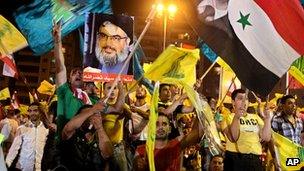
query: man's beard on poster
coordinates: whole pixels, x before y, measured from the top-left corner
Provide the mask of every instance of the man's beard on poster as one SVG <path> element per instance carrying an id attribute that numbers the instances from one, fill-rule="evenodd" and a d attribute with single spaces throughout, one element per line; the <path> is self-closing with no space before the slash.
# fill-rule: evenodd
<path id="1" fill-rule="evenodd" d="M 124 47 L 124 49 L 120 52 L 117 51 L 114 47 L 108 46 L 108 45 L 101 48 L 100 47 L 98 44 L 99 43 L 96 43 L 95 52 L 96 57 L 100 63 L 101 65 L 110 66 L 114 66 L 118 63 L 120 63 L 124 61 L 127 57 L 129 52 L 129 48 L 128 46 Z M 106 53 L 102 51 L 102 50 L 106 48 L 112 48 L 110 49 L 116 52 L 115 55 L 109 54 Z"/>

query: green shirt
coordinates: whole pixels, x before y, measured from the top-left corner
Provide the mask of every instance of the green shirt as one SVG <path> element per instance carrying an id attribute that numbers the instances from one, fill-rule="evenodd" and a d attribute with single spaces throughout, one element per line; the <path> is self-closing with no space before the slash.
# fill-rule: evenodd
<path id="1" fill-rule="evenodd" d="M 62 131 L 65 125 L 71 118 L 75 116 L 79 109 L 84 105 L 83 101 L 74 96 L 72 91 L 67 82 L 57 88 L 56 93 L 58 98 L 57 105 L 57 137 L 56 135 L 57 140 L 60 140 Z M 99 99 L 98 99 L 95 97 L 89 97 L 93 105 L 97 103 Z"/>
<path id="2" fill-rule="evenodd" d="M 57 105 L 57 135 L 56 137 L 59 141 L 61 138 L 61 133 L 66 123 L 74 116 L 83 105 L 83 104 L 82 100 L 79 99 L 74 96 L 73 93 L 70 88 L 68 83 L 67 82 L 57 88 L 56 93 L 58 98 Z"/>

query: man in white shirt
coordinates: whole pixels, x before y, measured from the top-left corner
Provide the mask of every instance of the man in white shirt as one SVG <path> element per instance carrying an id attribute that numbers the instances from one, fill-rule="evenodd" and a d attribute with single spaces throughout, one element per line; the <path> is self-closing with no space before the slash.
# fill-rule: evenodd
<path id="1" fill-rule="evenodd" d="M 41 116 L 44 112 L 40 104 L 35 102 L 30 105 L 28 109 L 28 113 L 30 118 L 30 122 L 17 128 L 16 136 L 6 158 L 6 163 L 9 168 L 16 157 L 20 148 L 19 158 L 15 167 L 24 171 L 41 171 L 41 161 L 43 154 L 44 148 L 47 138 L 49 131 L 44 125 L 41 120 Z"/>

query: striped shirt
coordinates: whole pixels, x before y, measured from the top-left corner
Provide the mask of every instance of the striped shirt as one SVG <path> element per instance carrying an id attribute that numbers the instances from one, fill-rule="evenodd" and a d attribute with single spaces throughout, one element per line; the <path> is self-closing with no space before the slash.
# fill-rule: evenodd
<path id="1" fill-rule="evenodd" d="M 295 125 L 294 125 L 283 115 L 279 116 L 274 116 L 272 120 L 272 129 L 276 132 L 280 134 L 294 142 L 294 143 L 301 144 L 301 134 L 303 131 L 303 122 L 300 118 L 296 117 L 295 118 Z"/>

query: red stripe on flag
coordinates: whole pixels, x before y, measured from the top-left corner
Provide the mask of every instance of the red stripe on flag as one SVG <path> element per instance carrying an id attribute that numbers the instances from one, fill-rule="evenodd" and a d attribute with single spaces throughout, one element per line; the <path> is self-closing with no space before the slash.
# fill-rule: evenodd
<path id="1" fill-rule="evenodd" d="M 304 53 L 304 33 L 303 35 L 304 27 L 304 11 L 299 1 L 300 0 L 255 0 L 256 3 L 261 7 L 271 20 L 275 28 L 282 38 L 296 51 L 301 55 L 303 55 Z"/>
<path id="2" fill-rule="evenodd" d="M 303 89 L 304 87 L 304 86 L 291 75 L 289 75 L 289 87 L 288 85 L 289 89 Z"/>
<path id="3" fill-rule="evenodd" d="M 1 60 L 15 72 L 15 77 L 18 77 L 18 74 L 16 66 L 14 62 L 14 59 L 12 57 L 6 56 L 1 56 L 0 59 Z"/>

